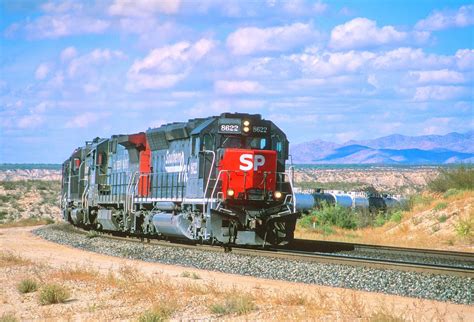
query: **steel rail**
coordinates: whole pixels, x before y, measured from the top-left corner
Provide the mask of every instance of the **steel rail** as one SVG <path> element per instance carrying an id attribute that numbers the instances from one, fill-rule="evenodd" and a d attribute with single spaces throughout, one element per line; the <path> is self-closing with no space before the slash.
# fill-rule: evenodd
<path id="1" fill-rule="evenodd" d="M 466 261 L 471 262 L 474 267 L 474 253 L 470 252 L 451 251 L 432 249 L 391 246 L 356 243 L 342 242 L 315 240 L 299 239 L 295 239 L 291 247 L 277 247 L 275 248 L 299 251 L 316 252 L 326 252 L 345 251 L 362 250 L 377 253 L 384 253 L 415 256 L 421 258 L 433 258 L 447 260 Z"/>
<path id="2" fill-rule="evenodd" d="M 317 253 L 299 250 L 291 250 L 279 248 L 258 249 L 256 248 L 232 246 L 232 253 L 240 255 L 260 256 L 311 262 L 326 264 L 345 265 L 370 268 L 394 270 L 432 274 L 436 274 L 474 278 L 474 269 L 464 267 L 445 265 L 441 265 L 433 263 L 422 263 L 406 261 L 355 256 L 339 255 L 331 253 Z M 170 242 L 170 241 L 155 239 L 148 239 L 145 243 L 143 238 L 135 236 L 121 236 L 111 235 L 107 233 L 101 233 L 100 236 L 105 238 L 153 245 L 191 249 L 205 251 L 224 252 L 228 252 L 230 248 L 219 247 L 203 244 Z M 74 226 L 78 233 L 87 234 L 88 231 Z M 474 254 L 468 253 L 460 253 L 470 255 L 472 259 Z M 386 246 L 380 246 L 382 249 Z M 435 251 L 439 253 L 444 251 Z"/>

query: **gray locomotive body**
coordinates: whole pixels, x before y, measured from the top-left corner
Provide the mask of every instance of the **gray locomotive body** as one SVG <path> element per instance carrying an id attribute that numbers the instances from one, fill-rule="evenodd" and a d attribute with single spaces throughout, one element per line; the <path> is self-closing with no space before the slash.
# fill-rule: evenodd
<path id="1" fill-rule="evenodd" d="M 258 115 L 224 113 L 218 116 L 165 125 L 139 133 L 128 135 L 115 135 L 110 138 L 97 138 L 77 149 L 63 164 L 62 197 L 61 201 L 64 219 L 74 224 L 85 228 L 152 238 L 181 239 L 213 243 L 258 245 L 286 243 L 292 240 L 296 220 L 299 215 L 295 208 L 295 197 L 290 174 L 284 170 L 288 156 L 288 141 L 285 134 L 272 122 L 263 119 Z"/>

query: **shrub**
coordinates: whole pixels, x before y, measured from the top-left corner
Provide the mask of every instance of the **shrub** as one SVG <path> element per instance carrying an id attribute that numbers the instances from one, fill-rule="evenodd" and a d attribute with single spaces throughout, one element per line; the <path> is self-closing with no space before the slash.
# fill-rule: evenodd
<path id="1" fill-rule="evenodd" d="M 70 296 L 68 290 L 64 287 L 60 285 L 56 284 L 46 284 L 41 290 L 39 296 L 39 300 L 40 304 L 45 305 L 59 303 L 64 303 Z"/>
<path id="2" fill-rule="evenodd" d="M 191 276 L 193 280 L 194 279 L 200 279 L 200 277 L 197 273 L 193 272 Z"/>
<path id="3" fill-rule="evenodd" d="M 448 218 L 448 216 L 447 216 L 443 214 L 443 216 L 442 214 L 439 218 L 438 216 L 438 221 L 441 223 L 447 222 L 446 221 Z"/>
<path id="4" fill-rule="evenodd" d="M 463 191 L 453 188 L 449 189 L 443 194 L 444 199 L 445 198 L 446 199 L 450 197 L 458 194 L 462 192 Z"/>
<path id="5" fill-rule="evenodd" d="M 240 315 L 241 314 L 245 314 L 250 312 L 256 309 L 256 307 L 253 301 L 253 298 L 247 295 L 240 295 L 242 296 L 237 296 L 226 299 L 224 303 L 217 303 L 210 305 L 210 309 L 212 313 L 221 315 L 226 314 L 231 314 L 235 313 Z"/>
<path id="6" fill-rule="evenodd" d="M 26 280 L 22 280 L 18 285 L 17 288 L 20 293 L 30 293 L 36 291 L 38 286 L 35 280 L 29 279 L 24 279 Z"/>
<path id="7" fill-rule="evenodd" d="M 100 236 L 98 232 L 93 230 L 89 230 L 86 236 L 86 237 L 90 239 L 95 238 Z"/>
<path id="8" fill-rule="evenodd" d="M 440 169 L 440 174 L 428 184 L 428 188 L 432 191 L 437 192 L 446 192 L 450 189 L 469 190 L 474 190 L 474 167 L 468 166 L 463 165 L 452 169 Z"/>
<path id="9" fill-rule="evenodd" d="M 379 212 L 376 217 L 374 222 L 374 226 L 379 227 L 384 225 L 387 220 L 387 219 L 383 212 Z"/>
<path id="10" fill-rule="evenodd" d="M 155 304 L 152 309 L 147 311 L 140 316 L 139 319 L 140 322 L 159 322 L 169 320 L 171 316 L 175 313 L 176 309 L 176 302 L 173 300 L 165 300 Z"/>
<path id="11" fill-rule="evenodd" d="M 474 224 L 474 220 L 470 219 L 462 220 L 461 219 L 458 223 L 455 227 L 455 228 L 457 235 L 463 238 L 468 237 L 472 237 Z"/>
<path id="12" fill-rule="evenodd" d="M 189 278 L 191 274 L 189 273 L 191 272 L 185 271 L 181 273 L 181 277 Z"/>
<path id="13" fill-rule="evenodd" d="M 448 204 L 449 203 L 443 202 L 439 202 L 439 204 L 438 202 L 434 208 L 434 211 L 439 211 L 444 209 L 447 208 Z"/>
<path id="14" fill-rule="evenodd" d="M 397 222 L 395 223 L 400 223 L 403 217 L 403 212 L 401 211 L 396 211 L 392 213 L 390 217 L 390 221 Z"/>

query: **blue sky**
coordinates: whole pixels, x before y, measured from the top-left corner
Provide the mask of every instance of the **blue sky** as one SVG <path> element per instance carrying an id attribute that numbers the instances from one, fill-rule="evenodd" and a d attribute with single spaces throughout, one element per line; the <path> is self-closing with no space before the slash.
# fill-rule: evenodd
<path id="1" fill-rule="evenodd" d="M 474 56 L 474 5 L 469 1 L 258 1 L 178 0 L 18 1 L 0 0 L 0 162 L 62 162 L 74 148 L 97 136 L 107 137 L 113 134 L 138 132 L 164 123 L 219 114 L 224 111 L 258 113 L 275 122 L 287 133 L 292 144 L 317 139 L 339 142 L 355 139 L 368 139 L 395 133 L 414 135 L 465 132 L 474 129 L 473 84 Z"/>

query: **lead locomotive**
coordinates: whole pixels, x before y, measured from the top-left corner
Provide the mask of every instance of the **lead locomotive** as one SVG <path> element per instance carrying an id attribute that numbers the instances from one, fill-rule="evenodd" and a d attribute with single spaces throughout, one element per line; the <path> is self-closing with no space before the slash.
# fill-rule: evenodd
<path id="1" fill-rule="evenodd" d="M 224 113 L 215 117 L 192 119 L 187 122 L 167 124 L 147 131 L 129 135 L 115 135 L 110 138 L 97 138 L 76 150 L 62 165 L 62 195 L 61 206 L 65 220 L 84 228 L 149 238 L 181 239 L 228 245 L 236 244 L 250 245 L 280 244 L 289 242 L 293 239 L 296 220 L 299 215 L 296 211 L 291 176 L 285 170 L 285 163 L 288 158 L 288 141 L 285 134 L 272 122 L 263 119 L 258 115 Z"/>

